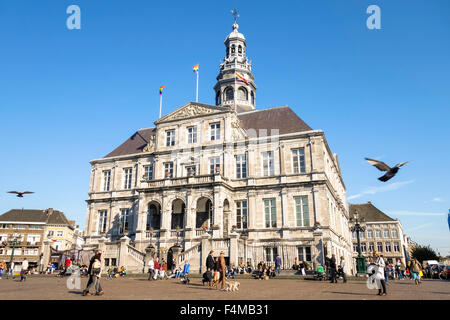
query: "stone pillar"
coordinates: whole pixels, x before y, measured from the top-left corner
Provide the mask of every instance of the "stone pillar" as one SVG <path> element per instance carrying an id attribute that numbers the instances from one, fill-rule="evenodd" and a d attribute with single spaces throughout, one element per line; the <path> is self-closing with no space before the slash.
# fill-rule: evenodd
<path id="1" fill-rule="evenodd" d="M 224 238 L 227 238 L 229 234 L 231 229 L 231 225 L 233 225 L 233 222 L 230 220 L 232 219 L 231 210 L 223 210 L 223 214 L 222 219 L 223 223 L 222 224 L 221 236 Z"/>
<path id="2" fill-rule="evenodd" d="M 128 270 L 128 257 L 127 246 L 129 245 L 130 239 L 129 237 L 125 236 L 123 236 L 120 240 L 119 253 L 118 266 L 125 266 Z"/>
<path id="3" fill-rule="evenodd" d="M 44 240 L 46 241 L 43 241 L 43 255 L 42 259 L 43 269 L 44 271 L 46 267 L 50 260 L 50 256 L 51 252 L 50 247 L 52 241 L 48 240 Z"/>
<path id="4" fill-rule="evenodd" d="M 201 245 L 200 260 L 200 271 L 202 275 L 206 270 L 206 259 L 209 253 L 213 248 L 212 249 L 212 244 L 210 240 L 210 236 L 209 234 L 206 234 L 202 235 Z"/>
<path id="5" fill-rule="evenodd" d="M 313 266 L 314 270 L 316 270 L 318 265 L 324 265 L 325 261 L 324 260 L 324 253 L 323 246 L 324 248 L 323 241 L 323 234 L 321 230 L 315 229 L 317 230 L 313 232 L 314 241 L 313 239 L 312 252 L 312 258 Z"/>
<path id="6" fill-rule="evenodd" d="M 281 192 L 281 212 L 282 218 L 282 238 L 284 238 L 289 239 L 290 235 L 289 230 L 283 229 L 289 227 L 289 214 L 287 200 L 287 193 L 286 189 L 283 188 Z"/>
<path id="7" fill-rule="evenodd" d="M 106 244 L 104 243 L 108 240 L 103 236 L 102 237 L 98 239 L 98 250 L 101 250 L 103 254 L 104 253 L 106 249 Z"/>
<path id="8" fill-rule="evenodd" d="M 258 214 L 258 210 L 256 204 L 256 193 L 253 191 L 249 191 L 248 196 L 248 229 L 253 229 L 257 227 L 256 218 Z"/>
<path id="9" fill-rule="evenodd" d="M 230 235 L 230 239 L 229 256 L 229 260 L 230 266 L 237 265 L 238 263 L 238 239 L 239 235 L 236 233 L 232 232 Z"/>

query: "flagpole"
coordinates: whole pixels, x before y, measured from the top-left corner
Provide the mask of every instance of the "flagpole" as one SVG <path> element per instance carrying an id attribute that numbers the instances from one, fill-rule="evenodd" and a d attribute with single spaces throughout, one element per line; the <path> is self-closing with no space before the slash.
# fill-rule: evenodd
<path id="1" fill-rule="evenodd" d="M 199 71 L 197 70 L 197 78 L 196 93 L 196 102 L 198 102 L 198 90 L 199 76 Z"/>
<path id="2" fill-rule="evenodd" d="M 161 118 L 162 112 L 162 91 L 160 94 L 160 105 L 159 118 Z"/>

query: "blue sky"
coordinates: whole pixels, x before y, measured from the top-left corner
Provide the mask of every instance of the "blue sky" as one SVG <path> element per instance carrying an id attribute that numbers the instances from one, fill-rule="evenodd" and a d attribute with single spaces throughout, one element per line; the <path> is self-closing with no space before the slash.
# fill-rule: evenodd
<path id="1" fill-rule="evenodd" d="M 257 107 L 261 109 L 288 104 L 312 128 L 324 130 L 332 151 L 338 154 L 348 197 L 352 203 L 373 202 L 378 208 L 402 221 L 405 231 L 417 242 L 434 247 L 442 254 L 450 254 L 450 236 L 446 214 L 450 208 L 449 171 L 450 67 L 450 1 L 425 1 L 335 0 L 270 2 L 262 1 L 112 1 L 56 0 L 24 1 L 0 0 L 0 120 L 0 213 L 15 208 L 54 208 L 62 210 L 84 227 L 90 170 L 89 160 L 103 157 L 139 129 L 153 126 L 159 112 L 158 86 L 165 85 L 163 114 L 195 99 L 195 77 L 191 66 L 200 63 L 200 102 L 214 104 L 214 86 L 219 64 L 225 53 L 223 42 L 230 31 L 233 20 L 229 10 L 236 6 L 240 11 L 239 25 L 248 42 L 247 55 L 251 58 L 257 86 Z M 382 160 L 392 165 L 402 161 L 410 161 L 395 178 L 384 185 L 376 179 L 382 174 L 362 160 L 366 156 Z M 370 30 L 366 27 L 367 7 L 373 3 L 381 7 L 381 30 Z M 73 3 L 81 7 L 81 30 L 67 30 L 67 7 Z M 12 189 L 36 191 L 34 195 L 19 200 L 5 192 Z"/>

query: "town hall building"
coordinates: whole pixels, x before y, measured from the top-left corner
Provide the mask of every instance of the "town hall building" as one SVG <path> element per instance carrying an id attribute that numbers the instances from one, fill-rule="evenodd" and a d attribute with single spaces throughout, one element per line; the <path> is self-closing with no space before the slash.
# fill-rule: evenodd
<path id="1" fill-rule="evenodd" d="M 286 270 L 292 268 L 296 258 L 316 266 L 324 263 L 325 256 L 344 256 L 347 261 L 352 261 L 352 241 L 349 229 L 349 213 L 346 207 L 346 189 L 342 178 L 337 155 L 332 152 L 322 130 L 314 130 L 287 106 L 264 109 L 256 109 L 256 86 L 251 64 L 246 54 L 247 43 L 236 22 L 225 41 L 226 51 L 215 86 L 215 105 L 189 102 L 154 122 L 154 127 L 139 130 L 105 157 L 91 161 L 91 172 L 85 233 L 86 245 L 102 249 L 106 265 L 126 266 L 130 272 L 143 272 L 151 256 L 158 256 L 171 264 L 174 259 L 178 267 L 188 260 L 194 273 L 204 270 L 205 260 L 211 249 L 217 257 L 222 250 L 230 266 L 244 264 L 254 267 L 262 260 L 272 265 L 279 254 Z M 353 266 L 347 262 L 348 274 Z"/>

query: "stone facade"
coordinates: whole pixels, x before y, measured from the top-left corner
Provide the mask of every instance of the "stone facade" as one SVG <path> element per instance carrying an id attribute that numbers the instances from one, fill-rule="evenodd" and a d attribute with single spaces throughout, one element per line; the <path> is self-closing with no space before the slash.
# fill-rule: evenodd
<path id="1" fill-rule="evenodd" d="M 346 192 L 336 155 L 331 152 L 322 130 L 311 130 L 288 106 L 261 110 L 254 109 L 254 99 L 248 94 L 248 103 L 218 99 L 215 106 L 198 103 L 188 103 L 156 121 L 153 128 L 138 130 L 133 136 L 104 158 L 91 160 L 91 173 L 85 233 L 86 245 L 103 249 L 108 264 L 124 265 L 131 271 L 143 271 L 150 255 L 158 255 L 170 262 L 174 256 L 177 265 L 189 259 L 193 271 L 201 271 L 208 253 L 212 248 L 217 256 L 223 250 L 230 265 L 249 263 L 254 267 L 259 261 L 274 262 L 277 253 L 282 259 L 284 268 L 291 268 L 296 257 L 311 262 L 315 266 L 324 261 L 324 255 L 345 256 L 347 261 L 351 261 L 351 237 L 348 224 L 349 214 L 346 208 Z M 221 72 L 237 71 L 231 66 L 236 62 L 228 56 L 225 60 L 226 68 L 221 65 Z M 220 75 L 215 89 L 222 95 L 228 86 Z M 252 77 L 247 87 L 248 91 L 255 90 Z M 233 81 L 234 96 L 238 94 L 237 82 Z M 227 38 L 242 41 L 236 34 Z M 234 34 L 238 27 L 233 26 Z"/>

